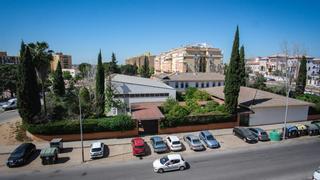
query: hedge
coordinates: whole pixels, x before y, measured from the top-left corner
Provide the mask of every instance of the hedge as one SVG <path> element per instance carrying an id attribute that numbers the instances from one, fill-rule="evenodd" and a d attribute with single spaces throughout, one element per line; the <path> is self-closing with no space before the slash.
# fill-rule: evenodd
<path id="1" fill-rule="evenodd" d="M 165 128 L 181 126 L 192 125 L 208 124 L 213 123 L 233 122 L 237 120 L 236 119 L 234 116 L 227 114 L 218 114 L 220 115 L 214 114 L 208 114 L 204 115 L 196 115 L 192 116 L 192 115 L 184 117 L 185 118 L 174 118 L 166 117 L 165 120 L 161 121 L 161 128 Z"/>
<path id="2" fill-rule="evenodd" d="M 121 116 L 108 117 L 96 119 L 87 119 L 83 120 L 83 132 L 86 133 L 94 132 L 113 131 L 120 131 L 133 130 L 136 126 L 135 122 L 128 116 L 121 115 Z M 24 124 L 26 128 L 30 133 L 39 134 L 49 135 L 58 134 L 75 134 L 80 133 L 80 129 L 79 120 L 62 120 L 58 121 L 55 121 L 49 122 L 45 124 Z"/>

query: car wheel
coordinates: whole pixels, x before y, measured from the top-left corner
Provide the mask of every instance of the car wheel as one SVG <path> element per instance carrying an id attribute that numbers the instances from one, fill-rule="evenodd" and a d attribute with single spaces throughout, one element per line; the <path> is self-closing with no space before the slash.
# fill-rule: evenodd
<path id="1" fill-rule="evenodd" d="M 185 170 L 185 168 L 186 167 L 182 166 L 178 169 L 181 171 Z"/>
<path id="2" fill-rule="evenodd" d="M 164 171 L 161 167 L 158 171 L 158 173 L 163 173 Z"/>

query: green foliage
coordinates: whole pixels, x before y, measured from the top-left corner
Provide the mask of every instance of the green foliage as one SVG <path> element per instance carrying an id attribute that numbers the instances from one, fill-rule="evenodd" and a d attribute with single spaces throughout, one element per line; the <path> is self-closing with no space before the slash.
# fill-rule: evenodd
<path id="1" fill-rule="evenodd" d="M 248 77 L 248 75 L 246 71 L 245 64 L 245 53 L 244 46 L 241 46 L 240 51 L 240 55 L 239 70 L 240 86 L 246 86 L 247 81 Z"/>
<path id="2" fill-rule="evenodd" d="M 97 117 L 101 117 L 104 115 L 105 103 L 105 77 L 104 68 L 102 64 L 102 57 L 101 52 L 100 50 L 98 57 L 98 62 L 96 76 L 96 111 L 96 115 Z"/>
<path id="3" fill-rule="evenodd" d="M 10 64 L 0 64 L 0 92 L 2 92 L 6 90 L 9 90 L 11 94 L 11 97 L 13 97 L 17 90 L 17 88 L 16 84 L 18 79 L 17 77 L 18 69 L 18 65 Z"/>
<path id="4" fill-rule="evenodd" d="M 176 97 L 177 101 L 181 101 L 180 102 L 185 100 L 185 95 L 182 93 L 178 91 L 176 91 Z"/>
<path id="5" fill-rule="evenodd" d="M 178 105 L 178 102 L 174 99 L 170 97 L 168 98 L 167 98 L 166 102 L 163 104 L 162 109 L 164 114 L 167 114 L 174 106 Z"/>
<path id="6" fill-rule="evenodd" d="M 196 90 L 198 91 L 194 92 L 193 97 L 193 99 L 202 101 L 206 101 L 211 99 L 211 95 L 205 91 L 200 90 Z"/>
<path id="7" fill-rule="evenodd" d="M 111 82 L 111 78 L 112 77 L 108 76 L 108 82 L 106 86 L 105 97 L 105 112 L 110 112 L 111 108 L 113 108 L 122 109 L 122 110 L 126 108 L 126 104 L 124 103 L 120 100 L 115 98 L 116 91 Z"/>
<path id="8" fill-rule="evenodd" d="M 96 119 L 87 119 L 83 120 L 83 129 L 84 133 L 96 132 L 113 131 L 122 131 L 131 130 L 135 128 L 136 126 L 135 122 L 128 116 L 124 116 L 120 116 L 108 117 Z M 36 134 L 44 134 L 48 135 L 63 134 L 76 134 L 80 133 L 80 129 L 79 120 L 63 120 L 59 121 L 55 121 L 49 122 L 45 124 L 39 124 L 35 125 L 31 124 L 26 124 L 26 129 L 30 132 Z"/>
<path id="9" fill-rule="evenodd" d="M 71 80 L 72 78 L 72 76 L 70 72 L 68 71 L 64 71 L 63 74 L 63 79 L 67 80 Z"/>
<path id="10" fill-rule="evenodd" d="M 250 86 L 257 89 L 264 90 L 266 87 L 266 83 L 265 85 L 266 80 L 262 74 L 257 74 L 255 78 L 254 79 L 254 83 Z"/>
<path id="11" fill-rule="evenodd" d="M 302 94 L 304 95 L 300 95 L 295 98 L 297 99 L 309 102 L 316 104 L 320 104 L 320 96 L 309 94 Z"/>
<path id="12" fill-rule="evenodd" d="M 118 67 L 116 58 L 115 53 L 112 53 L 111 62 L 110 60 L 109 67 L 109 72 L 110 74 L 115 73 L 119 73 L 119 68 Z"/>
<path id="13" fill-rule="evenodd" d="M 307 67 L 306 65 L 307 61 L 305 56 L 303 56 L 301 62 L 300 60 L 299 72 L 296 83 L 296 86 L 295 90 L 297 95 L 303 95 L 305 90 L 307 77 Z"/>
<path id="14" fill-rule="evenodd" d="M 18 74 L 18 91 L 17 89 L 18 94 L 17 98 L 19 113 L 23 121 L 29 123 L 36 123 L 36 119 L 35 117 L 40 114 L 41 110 L 41 106 L 39 92 L 39 88 L 36 75 L 35 67 L 32 60 L 32 56 L 29 47 L 24 44 L 24 42 L 22 42 L 21 46 L 20 55 L 20 59 L 21 63 L 19 64 L 18 71 L 17 76 Z"/>
<path id="15" fill-rule="evenodd" d="M 142 66 L 138 69 L 138 73 L 139 73 L 141 77 L 148 78 L 150 78 L 151 74 L 150 72 L 149 63 L 148 56 L 145 56 L 144 58 L 144 62 Z"/>
<path id="16" fill-rule="evenodd" d="M 85 63 L 81 63 L 78 68 L 80 72 L 79 75 L 82 79 L 83 78 L 87 76 L 88 76 L 89 73 L 92 67 L 91 64 Z"/>
<path id="17" fill-rule="evenodd" d="M 231 57 L 228 68 L 225 78 L 225 85 L 224 89 L 225 99 L 225 105 L 228 112 L 232 114 L 236 113 L 237 108 L 238 104 L 238 99 L 240 88 L 239 64 L 240 60 L 239 47 L 239 31 L 238 27 L 237 27 L 233 44 L 232 53 L 231 52 Z"/>
<path id="18" fill-rule="evenodd" d="M 185 99 L 193 99 L 194 95 L 194 94 L 198 89 L 194 87 L 190 87 L 186 89 L 188 90 L 185 91 Z"/>
<path id="19" fill-rule="evenodd" d="M 47 114 L 49 119 L 52 120 L 59 120 L 63 119 L 67 117 L 67 113 L 68 111 L 67 107 L 70 107 L 70 105 L 66 107 L 66 104 L 63 97 L 58 96 L 52 93 L 48 93 L 47 96 L 48 103 L 47 104 Z"/>
<path id="20" fill-rule="evenodd" d="M 65 87 L 62 71 L 60 60 L 57 65 L 57 67 L 53 75 L 53 79 L 52 86 L 53 91 L 57 96 L 61 96 L 61 97 L 65 95 Z"/>
<path id="21" fill-rule="evenodd" d="M 136 75 L 137 73 L 137 69 L 138 69 L 136 65 L 126 64 L 127 65 L 122 65 L 120 66 L 120 70 L 121 74 L 130 75 Z"/>
<path id="22" fill-rule="evenodd" d="M 197 102 L 197 100 L 195 99 L 187 99 L 186 102 L 186 109 L 189 111 L 187 112 L 200 111 L 201 107 Z"/>

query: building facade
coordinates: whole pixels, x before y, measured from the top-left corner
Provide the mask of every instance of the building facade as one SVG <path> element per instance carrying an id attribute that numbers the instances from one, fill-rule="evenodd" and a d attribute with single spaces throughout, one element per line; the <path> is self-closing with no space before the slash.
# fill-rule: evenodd
<path id="1" fill-rule="evenodd" d="M 176 48 L 171 50 L 167 52 L 161 53 L 160 55 L 156 56 L 154 61 L 155 74 L 164 73 L 174 73 L 176 72 L 183 73 L 210 72 L 223 72 L 223 62 L 222 64 L 223 58 L 222 52 L 220 49 L 211 47 L 207 44 L 203 43 L 203 44 L 188 45 L 180 48 Z"/>
<path id="2" fill-rule="evenodd" d="M 19 57 L 17 56 L 9 56 L 8 57 L 7 52 L 0 52 L 0 64 L 18 64 L 19 62 Z"/>
<path id="3" fill-rule="evenodd" d="M 60 62 L 62 69 L 72 69 L 72 59 L 71 55 L 66 55 L 62 53 L 57 53 L 53 54 L 53 60 L 51 62 L 51 71 L 55 71 L 57 67 L 58 62 L 60 61 Z"/>
<path id="4" fill-rule="evenodd" d="M 154 68 L 154 61 L 155 57 L 153 54 L 152 56 L 150 52 L 144 54 L 139 56 L 131 57 L 125 60 L 125 64 L 136 65 L 138 68 L 144 65 L 144 60 L 147 56 L 147 59 L 149 63 L 149 68 Z"/>

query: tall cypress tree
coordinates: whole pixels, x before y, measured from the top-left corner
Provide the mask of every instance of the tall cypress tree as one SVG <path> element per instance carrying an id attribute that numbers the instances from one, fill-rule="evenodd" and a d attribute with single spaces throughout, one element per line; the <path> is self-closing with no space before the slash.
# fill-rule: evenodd
<path id="1" fill-rule="evenodd" d="M 240 56 L 239 69 L 240 85 L 241 86 L 246 86 L 247 78 L 245 66 L 245 52 L 243 44 L 240 49 Z"/>
<path id="2" fill-rule="evenodd" d="M 115 53 L 112 53 L 110 65 L 109 69 L 111 74 L 114 73 L 118 73 L 119 71 L 118 72 L 118 67 L 116 58 Z"/>
<path id="3" fill-rule="evenodd" d="M 295 87 L 296 93 L 296 95 L 303 95 L 305 90 L 307 75 L 306 58 L 307 57 L 303 56 L 301 61 L 300 64 L 298 76 L 296 83 L 296 89 Z"/>
<path id="4" fill-rule="evenodd" d="M 145 78 L 149 78 L 150 76 L 150 74 L 149 61 L 147 56 L 144 57 L 144 62 L 142 66 L 141 67 L 140 72 L 140 76 Z"/>
<path id="5" fill-rule="evenodd" d="M 235 34 L 233 45 L 231 56 L 227 72 L 225 79 L 225 85 L 224 89 L 225 99 L 225 105 L 228 112 L 233 114 L 236 113 L 238 102 L 238 98 L 240 89 L 239 72 L 239 64 L 240 60 L 239 49 L 239 30 L 238 25 Z"/>
<path id="6" fill-rule="evenodd" d="M 58 61 L 57 67 L 54 73 L 52 87 L 53 85 L 53 92 L 58 96 L 64 96 L 65 94 L 65 86 L 63 76 L 62 69 L 60 61 Z"/>
<path id="7" fill-rule="evenodd" d="M 41 110 L 41 105 L 39 92 L 39 88 L 34 64 L 33 63 L 32 56 L 29 47 L 24 44 L 24 42 L 21 43 L 20 55 L 20 59 L 21 63 L 19 64 L 18 71 L 18 82 L 17 84 L 18 88 L 17 92 L 18 94 L 17 98 L 19 113 L 23 121 L 24 122 L 31 123 L 35 123 L 36 121 L 34 118 L 35 116 L 40 114 Z"/>
<path id="8" fill-rule="evenodd" d="M 96 73 L 96 116 L 99 117 L 103 116 L 105 107 L 105 96 L 104 92 L 105 88 L 105 79 L 104 68 L 102 62 L 102 60 L 101 49 L 98 56 L 97 72 Z"/>

